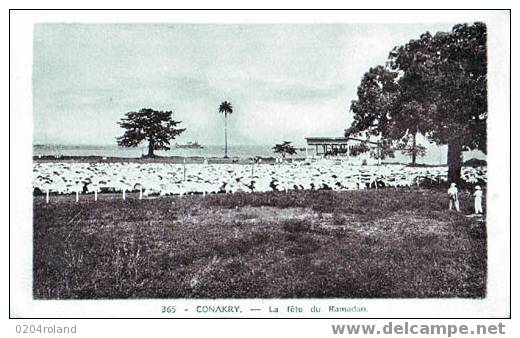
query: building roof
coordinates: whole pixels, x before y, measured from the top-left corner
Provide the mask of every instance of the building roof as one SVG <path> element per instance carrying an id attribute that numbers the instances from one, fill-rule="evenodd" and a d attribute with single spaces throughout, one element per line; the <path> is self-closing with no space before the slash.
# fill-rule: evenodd
<path id="1" fill-rule="evenodd" d="M 366 140 L 350 137 L 308 137 L 304 138 L 306 139 L 308 145 L 315 145 L 332 144 L 336 145 L 341 144 L 348 144 L 353 142 L 351 141 L 358 142 L 365 142 L 371 144 L 378 145 L 379 143 L 377 142 Z"/>

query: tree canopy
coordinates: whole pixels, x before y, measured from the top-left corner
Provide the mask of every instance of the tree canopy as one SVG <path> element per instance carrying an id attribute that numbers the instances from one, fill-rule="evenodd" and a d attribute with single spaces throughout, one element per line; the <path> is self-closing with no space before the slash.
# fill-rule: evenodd
<path id="1" fill-rule="evenodd" d="M 291 143 L 293 142 L 287 141 L 282 141 L 284 142 L 280 144 L 276 144 L 273 148 L 274 152 L 276 153 L 280 153 L 284 159 L 286 156 L 287 155 L 292 155 L 297 153 L 296 149 Z"/>
<path id="2" fill-rule="evenodd" d="M 227 118 L 227 115 L 229 115 L 233 113 L 233 108 L 230 102 L 226 101 L 224 101 L 220 104 L 219 108 L 219 112 L 224 114 Z"/>
<path id="3" fill-rule="evenodd" d="M 155 150 L 169 150 L 170 141 L 186 130 L 182 128 L 176 128 L 182 121 L 175 121 L 172 116 L 173 111 L 158 111 L 148 108 L 144 108 L 136 112 L 127 112 L 123 118 L 117 123 L 126 130 L 123 135 L 117 138 L 117 145 L 125 147 L 136 147 L 144 141 L 148 141 L 148 156 L 153 158 Z"/>
<path id="4" fill-rule="evenodd" d="M 422 111 L 419 121 L 425 122 L 423 133 L 433 141 L 442 144 L 449 144 L 453 141 L 460 142 L 464 149 L 476 149 L 486 152 L 487 93 L 487 53 L 486 42 L 487 36 L 485 24 L 477 22 L 472 25 L 464 24 L 455 25 L 450 33 L 439 32 L 433 36 L 429 33 L 422 34 L 420 39 L 411 41 L 406 45 L 394 48 L 390 54 L 390 64 L 391 69 L 402 73 L 399 83 L 403 96 L 402 105 L 408 104 L 413 109 L 419 106 Z"/>
<path id="5" fill-rule="evenodd" d="M 487 102 L 487 82 L 486 25 L 478 22 L 471 25 L 461 24 L 454 26 L 451 32 L 442 32 L 432 35 L 428 32 L 402 46 L 395 47 L 389 54 L 387 65 L 370 68 L 363 78 L 357 92 L 358 98 L 352 102 L 350 109 L 354 114 L 354 121 L 346 131 L 346 136 L 364 131 L 396 144 L 422 133 L 431 142 L 448 145 L 449 181 L 459 181 L 463 150 L 477 149 L 486 152 Z M 422 153 L 418 148 L 411 152 L 416 155 Z"/>

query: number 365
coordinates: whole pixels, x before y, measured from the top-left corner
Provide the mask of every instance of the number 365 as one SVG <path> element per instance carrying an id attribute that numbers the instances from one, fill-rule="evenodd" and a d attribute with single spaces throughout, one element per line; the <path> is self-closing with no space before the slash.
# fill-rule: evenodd
<path id="1" fill-rule="evenodd" d="M 174 306 L 161 306 L 161 313 L 175 313 L 176 311 L 176 307 Z"/>

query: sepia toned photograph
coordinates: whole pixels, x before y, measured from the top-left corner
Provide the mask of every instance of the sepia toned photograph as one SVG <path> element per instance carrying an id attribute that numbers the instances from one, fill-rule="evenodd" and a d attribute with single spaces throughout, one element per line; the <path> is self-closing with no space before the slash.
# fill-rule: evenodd
<path id="1" fill-rule="evenodd" d="M 477 21 L 430 24 L 277 24 L 39 23 L 34 25 L 32 80 L 33 104 L 33 299 L 84 299 L 203 298 L 457 298 L 480 299 L 486 298 L 487 264 L 487 167 L 488 71 L 486 23 Z"/>

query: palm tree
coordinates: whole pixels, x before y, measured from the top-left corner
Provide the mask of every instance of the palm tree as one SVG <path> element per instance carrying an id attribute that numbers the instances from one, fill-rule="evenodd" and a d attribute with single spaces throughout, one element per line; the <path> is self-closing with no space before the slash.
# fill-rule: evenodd
<path id="1" fill-rule="evenodd" d="M 230 102 L 226 101 L 224 101 L 220 104 L 219 109 L 219 113 L 223 113 L 225 117 L 225 154 L 224 158 L 228 158 L 227 151 L 227 116 L 228 114 L 232 114 L 233 110 L 233 108 Z"/>

